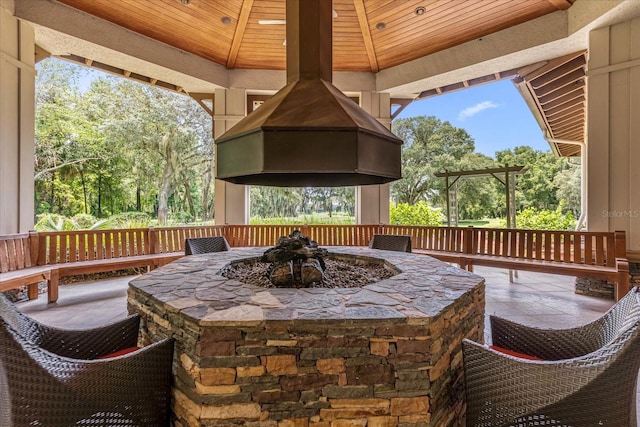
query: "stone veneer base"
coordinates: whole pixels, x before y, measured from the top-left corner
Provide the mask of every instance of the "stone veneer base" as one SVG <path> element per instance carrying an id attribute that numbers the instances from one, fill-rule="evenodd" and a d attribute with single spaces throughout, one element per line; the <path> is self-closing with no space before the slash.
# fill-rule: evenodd
<path id="1" fill-rule="evenodd" d="M 144 341 L 154 341 L 166 337 L 176 338 L 172 411 L 175 426 L 343 427 L 348 426 L 464 426 L 464 384 L 461 342 L 464 337 L 481 342 L 484 328 L 484 282 L 482 278 L 426 256 L 361 248 L 328 248 L 331 253 L 354 257 L 378 257 L 395 266 L 401 273 L 389 279 L 358 289 L 266 289 L 240 283 L 215 274 L 231 261 L 259 256 L 265 249 L 235 249 L 230 252 L 186 257 L 131 281 L 129 292 L 129 311 L 142 314 Z"/>

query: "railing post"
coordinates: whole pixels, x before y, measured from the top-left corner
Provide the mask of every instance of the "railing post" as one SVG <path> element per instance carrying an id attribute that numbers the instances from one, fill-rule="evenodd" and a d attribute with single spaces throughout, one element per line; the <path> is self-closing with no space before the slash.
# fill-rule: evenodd
<path id="1" fill-rule="evenodd" d="M 309 226 L 308 224 L 303 224 L 300 230 L 303 235 L 305 236 L 309 236 L 310 231 Z"/>
<path id="2" fill-rule="evenodd" d="M 159 231 L 152 226 L 148 226 L 148 242 L 149 254 L 159 254 L 160 252 L 159 235 Z"/>
<path id="3" fill-rule="evenodd" d="M 627 258 L 626 253 L 626 238 L 625 231 L 617 230 L 614 233 L 615 258 Z"/>
<path id="4" fill-rule="evenodd" d="M 474 233 L 473 226 L 469 226 L 463 230 L 463 238 L 462 253 L 467 254 L 472 254 L 473 246 L 473 235 Z"/>
<path id="5" fill-rule="evenodd" d="M 230 229 L 229 224 L 225 223 L 222 227 L 222 233 L 225 238 L 228 242 L 231 247 L 235 247 L 236 245 L 235 241 L 231 238 L 230 233 Z"/>
<path id="6" fill-rule="evenodd" d="M 48 238 L 44 235 L 40 233 L 38 233 L 38 255 L 37 257 L 38 261 L 37 265 L 46 265 L 47 263 L 47 244 L 46 239 Z"/>
<path id="7" fill-rule="evenodd" d="M 31 265 L 41 265 L 39 262 L 39 237 L 37 231 L 31 230 L 29 233 L 29 249 L 30 253 L 29 253 Z"/>

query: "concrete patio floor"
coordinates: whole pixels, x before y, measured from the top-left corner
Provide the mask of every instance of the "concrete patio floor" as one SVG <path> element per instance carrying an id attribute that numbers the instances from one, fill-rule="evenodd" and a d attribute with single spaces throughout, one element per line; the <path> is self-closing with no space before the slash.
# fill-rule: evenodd
<path id="1" fill-rule="evenodd" d="M 507 270 L 484 267 L 477 267 L 475 273 L 486 279 L 486 315 L 493 314 L 529 325 L 563 328 L 581 325 L 597 318 L 614 304 L 613 300 L 574 294 L 574 278 L 565 276 L 525 272 L 519 272 L 513 283 L 509 283 L 509 274 Z M 64 328 L 91 328 L 126 316 L 126 294 L 128 282 L 136 276 L 130 276 L 60 286 L 58 303 L 48 304 L 44 295 L 36 300 L 17 303 L 20 309 L 43 323 Z"/>

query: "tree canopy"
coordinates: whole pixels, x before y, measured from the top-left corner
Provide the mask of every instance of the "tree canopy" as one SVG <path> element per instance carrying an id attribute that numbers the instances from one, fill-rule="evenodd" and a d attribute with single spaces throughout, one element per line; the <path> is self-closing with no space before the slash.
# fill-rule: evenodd
<path id="1" fill-rule="evenodd" d="M 537 209 L 556 209 L 562 200 L 565 207 L 575 214 L 580 210 L 580 168 L 549 152 L 535 150 L 527 146 L 520 146 L 510 149 L 496 152 L 495 159 L 476 152 L 473 138 L 463 129 L 457 128 L 434 117 L 419 116 L 394 121 L 392 130 L 405 142 L 402 155 L 403 178 L 391 185 L 392 197 L 396 203 L 416 204 L 420 201 L 425 201 L 446 211 L 446 192 L 444 179 L 435 177 L 435 173 L 456 170 L 470 170 L 519 165 L 526 166 L 527 172 L 517 178 L 516 197 L 516 209 L 521 210 L 531 207 Z M 493 178 L 469 178 L 458 181 L 458 211 L 460 219 L 474 219 L 506 216 L 504 184 Z"/>
<path id="2" fill-rule="evenodd" d="M 36 117 L 35 188 L 37 213 L 102 218 L 128 212 L 140 212 L 162 224 L 170 220 L 177 222 L 213 220 L 214 178 L 214 146 L 211 117 L 190 97 L 120 78 L 105 76 L 93 79 L 90 85 L 81 86 L 83 69 L 56 59 L 39 61 L 36 85 Z M 523 146 L 497 152 L 494 158 L 475 152 L 475 142 L 467 131 L 433 117 L 421 116 L 395 120 L 391 128 L 404 142 L 402 156 L 403 179 L 391 184 L 392 200 L 399 206 L 423 206 L 424 202 L 440 213 L 446 210 L 445 180 L 434 176 L 437 172 L 478 169 L 509 165 L 524 165 L 528 171 L 518 178 L 516 197 L 517 209 L 555 210 L 559 205 L 578 216 L 580 207 L 580 167 L 552 154 Z M 323 211 L 329 218 L 337 212 L 353 217 L 355 210 L 355 191 L 354 187 L 336 188 L 291 188 L 251 187 L 251 217 L 291 217 Z M 460 220 L 505 217 L 504 188 L 496 179 L 478 179 L 461 179 L 458 184 L 458 203 Z"/>

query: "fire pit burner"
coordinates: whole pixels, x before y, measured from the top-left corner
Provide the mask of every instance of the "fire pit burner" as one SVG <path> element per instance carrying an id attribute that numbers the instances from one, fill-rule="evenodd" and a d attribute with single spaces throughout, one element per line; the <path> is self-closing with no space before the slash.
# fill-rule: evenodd
<path id="1" fill-rule="evenodd" d="M 323 258 L 327 254 L 327 250 L 319 248 L 316 242 L 303 235 L 299 230 L 295 230 L 287 237 L 283 236 L 278 239 L 276 246 L 266 250 L 260 261 L 271 263 L 268 270 L 268 276 L 271 282 L 278 287 L 307 287 L 311 285 L 321 283 L 323 279 L 323 274 L 326 267 Z"/>
<path id="2" fill-rule="evenodd" d="M 288 237 L 282 236 L 278 241 L 276 246 L 265 251 L 262 257 L 231 263 L 224 268 L 221 273 L 224 277 L 242 282 L 267 288 L 279 287 L 292 288 L 352 288 L 361 287 L 381 281 L 393 276 L 400 272 L 380 259 L 360 257 L 359 259 L 331 254 L 325 249 L 318 247 L 317 243 L 295 230 Z"/>

